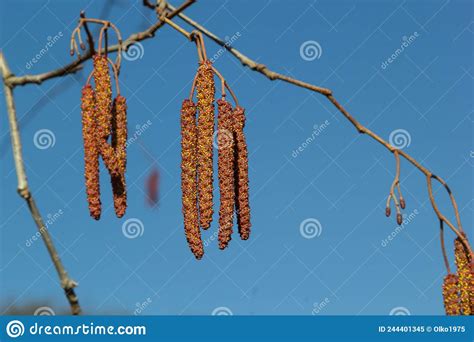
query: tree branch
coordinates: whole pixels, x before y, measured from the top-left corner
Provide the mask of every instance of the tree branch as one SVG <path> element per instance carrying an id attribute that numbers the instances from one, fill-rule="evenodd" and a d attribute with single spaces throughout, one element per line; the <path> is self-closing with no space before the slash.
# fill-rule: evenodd
<path id="1" fill-rule="evenodd" d="M 389 150 L 392 154 L 396 151 L 425 175 L 428 180 L 428 191 L 433 210 L 434 210 L 439 220 L 447 224 L 451 229 L 461 240 L 469 252 L 472 258 L 474 258 L 473 252 L 466 238 L 461 234 L 462 228 L 458 208 L 454 197 L 448 186 L 444 181 L 422 165 L 415 159 L 405 152 L 397 149 L 388 142 L 366 127 L 361 124 L 339 103 L 333 95 L 331 90 L 329 89 L 313 85 L 270 70 L 264 64 L 260 64 L 245 55 L 230 45 L 213 33 L 183 13 L 179 13 L 178 17 L 201 32 L 216 43 L 227 50 L 243 64 L 253 70 L 262 74 L 270 80 L 279 80 L 316 92 L 325 96 L 357 130 L 360 134 L 366 134 Z M 457 228 L 440 212 L 437 206 L 433 195 L 431 181 L 432 178 L 438 180 L 446 189 L 450 197 L 457 221 Z M 172 11 L 176 9 L 167 2 L 167 8 Z"/>
<path id="2" fill-rule="evenodd" d="M 0 52 L 0 67 L 4 83 L 4 89 L 9 122 L 11 139 L 18 184 L 17 189 L 19 194 L 26 202 L 40 234 L 45 244 L 51 259 L 55 267 L 59 277 L 61 286 L 64 290 L 70 305 L 72 314 L 77 315 L 81 313 L 81 309 L 76 295 L 74 289 L 77 283 L 69 277 L 61 261 L 48 230 L 37 207 L 34 199 L 29 189 L 23 161 L 22 150 L 20 135 L 17 119 L 12 86 L 8 85 L 5 81 L 11 74 L 10 70 L 2 52 Z"/>
<path id="3" fill-rule="evenodd" d="M 4 78 L 4 82 L 11 87 L 19 86 L 29 84 L 40 84 L 45 81 L 56 77 L 60 77 L 75 72 L 81 68 L 82 63 L 88 60 L 93 56 L 93 52 L 89 49 L 86 53 L 74 61 L 61 68 L 40 74 L 32 75 L 26 75 L 18 77 L 11 74 Z M 126 50 L 128 46 L 132 45 L 133 43 L 142 41 L 149 38 L 154 37 L 155 32 L 166 23 L 163 21 L 157 21 L 157 22 L 144 31 L 132 34 L 122 43 L 123 50 Z M 195 2 L 195 0 L 187 0 L 180 6 L 168 14 L 167 18 L 171 19 L 183 11 Z M 110 46 L 107 50 L 107 53 L 115 52 L 119 50 L 119 44 Z"/>

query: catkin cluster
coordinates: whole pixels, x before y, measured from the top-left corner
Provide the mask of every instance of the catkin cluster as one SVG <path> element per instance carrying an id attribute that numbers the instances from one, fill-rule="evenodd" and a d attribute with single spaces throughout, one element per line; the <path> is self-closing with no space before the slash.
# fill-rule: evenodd
<path id="1" fill-rule="evenodd" d="M 445 278 L 443 286 L 443 296 L 445 307 L 446 315 L 474 315 L 474 265 L 470 255 L 467 249 L 460 238 L 458 236 L 454 241 L 454 248 L 455 262 L 457 270 L 457 274 L 448 274 Z M 464 238 L 466 238 L 466 234 L 462 233 Z"/>
<path id="2" fill-rule="evenodd" d="M 127 205 L 127 199 L 125 178 L 126 164 L 127 120 L 127 107 L 125 98 L 119 94 L 113 101 L 109 62 L 106 56 L 97 54 L 93 58 L 94 69 L 93 74 L 95 89 L 88 83 L 83 87 L 81 102 L 84 146 L 85 156 L 85 168 L 86 190 L 90 214 L 95 219 L 100 219 L 101 209 L 99 175 L 99 155 L 102 158 L 111 178 L 115 212 L 117 217 L 122 217 L 125 213 Z"/>
<path id="3" fill-rule="evenodd" d="M 250 232 L 250 219 L 248 173 L 248 155 L 244 132 L 245 118 L 244 109 L 238 106 L 234 107 L 226 100 L 224 94 L 217 102 L 217 133 L 214 133 L 215 125 L 214 100 L 215 94 L 214 73 L 216 72 L 209 60 L 204 60 L 199 66 L 196 77 L 197 105 L 190 99 L 183 100 L 181 111 L 181 133 L 182 161 L 181 166 L 182 204 L 186 237 L 191 250 L 197 259 L 201 259 L 204 253 L 200 230 L 209 228 L 212 221 L 213 211 L 213 148 L 216 147 L 218 152 L 218 178 L 220 198 L 218 239 L 220 249 L 226 248 L 232 237 L 235 212 L 241 238 L 248 239 Z"/>

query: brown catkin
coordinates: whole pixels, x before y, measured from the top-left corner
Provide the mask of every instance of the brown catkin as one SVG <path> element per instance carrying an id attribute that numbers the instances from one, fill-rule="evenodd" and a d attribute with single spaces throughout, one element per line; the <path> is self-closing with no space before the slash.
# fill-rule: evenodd
<path id="1" fill-rule="evenodd" d="M 97 143 L 96 128 L 96 107 L 94 89 L 88 84 L 83 87 L 81 100 L 82 118 L 82 129 L 84 144 L 85 166 L 85 176 L 86 190 L 90 214 L 94 219 L 99 220 L 101 213 L 100 189 L 99 178 L 99 151 Z"/>
<path id="2" fill-rule="evenodd" d="M 196 80 L 197 98 L 197 107 L 199 111 L 198 122 L 197 140 L 198 160 L 198 176 L 199 216 L 200 226 L 205 229 L 209 228 L 212 221 L 213 211 L 213 145 L 214 123 L 214 100 L 215 92 L 214 75 L 211 62 L 205 59 L 199 66 Z"/>
<path id="3" fill-rule="evenodd" d="M 217 100 L 218 108 L 218 126 L 217 135 L 218 157 L 218 173 L 220 193 L 219 226 L 219 232 L 218 237 L 220 250 L 226 248 L 231 239 L 233 223 L 233 217 L 235 201 L 234 168 L 234 152 L 232 108 L 231 104 L 224 99 Z"/>
<path id="4" fill-rule="evenodd" d="M 470 288 L 470 297 L 471 315 L 473 315 L 474 313 L 474 260 L 471 259 L 470 266 L 470 279 L 471 281 L 469 286 Z"/>
<path id="5" fill-rule="evenodd" d="M 248 168 L 248 151 L 245 136 L 243 131 L 245 124 L 245 113 L 242 107 L 237 106 L 233 111 L 234 121 L 235 152 L 236 164 L 236 168 L 235 172 L 236 178 L 236 198 L 237 220 L 241 239 L 245 240 L 249 238 L 251 225 L 250 218 L 249 193 L 249 186 L 248 179 L 249 181 Z"/>
<path id="6" fill-rule="evenodd" d="M 110 72 L 107 57 L 103 55 L 94 55 L 93 60 L 93 64 L 94 68 L 93 73 L 95 85 L 95 90 L 97 109 L 97 133 L 100 138 L 106 140 L 109 136 L 111 132 L 112 108 L 112 90 L 111 85 Z"/>
<path id="7" fill-rule="evenodd" d="M 125 214 L 127 206 L 127 197 L 125 176 L 126 166 L 126 153 L 127 131 L 127 111 L 126 99 L 119 94 L 114 101 L 113 105 L 112 136 L 112 147 L 115 155 L 116 167 L 118 174 L 111 173 L 111 179 L 114 201 L 114 205 L 116 216 L 120 218 Z"/>
<path id="8" fill-rule="evenodd" d="M 461 315 L 461 308 L 459 299 L 458 286 L 458 277 L 454 274 L 448 274 L 445 278 L 443 284 L 443 296 L 444 304 L 446 315 Z"/>
<path id="9" fill-rule="evenodd" d="M 474 300 L 472 290 L 473 275 L 471 272 L 471 262 L 470 257 L 468 251 L 465 247 L 459 237 L 455 239 L 455 261 L 457 268 L 458 281 L 458 285 L 460 296 L 462 315 L 471 315 L 471 301 Z"/>
<path id="10" fill-rule="evenodd" d="M 119 175 L 117 176 L 111 175 L 111 180 L 115 212 L 117 217 L 120 218 L 125 214 L 127 206 L 127 197 L 125 177 L 124 175 Z"/>
<path id="11" fill-rule="evenodd" d="M 191 100 L 187 99 L 182 102 L 181 115 L 181 155 L 182 159 L 181 164 L 182 207 L 184 219 L 184 225 L 187 241 L 192 252 L 197 259 L 201 259 L 204 253 L 201 237 L 198 219 L 197 188 L 197 145 L 196 106 Z"/>

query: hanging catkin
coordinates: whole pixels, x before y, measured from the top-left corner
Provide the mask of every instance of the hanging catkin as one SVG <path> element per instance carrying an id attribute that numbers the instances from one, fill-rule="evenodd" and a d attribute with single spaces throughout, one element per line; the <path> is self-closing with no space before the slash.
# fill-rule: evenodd
<path id="1" fill-rule="evenodd" d="M 118 171 L 117 175 L 111 173 L 111 179 L 114 201 L 114 205 L 116 216 L 120 218 L 125 214 L 127 206 L 127 198 L 125 177 L 126 165 L 126 153 L 127 131 L 127 116 L 126 109 L 127 111 L 126 99 L 119 94 L 114 101 L 112 113 L 113 114 L 112 127 L 112 148 L 114 152 L 116 164 L 116 168 Z"/>
<path id="2" fill-rule="evenodd" d="M 249 238 L 251 225 L 250 220 L 249 191 L 249 186 L 248 181 L 249 177 L 248 172 L 248 151 L 245 136 L 243 131 L 245 124 L 245 113 L 242 107 L 237 106 L 233 111 L 234 121 L 235 151 L 236 165 L 236 169 L 235 173 L 236 177 L 236 198 L 237 220 L 241 239 L 245 240 Z"/>
<path id="3" fill-rule="evenodd" d="M 93 73 L 95 85 L 95 91 L 97 111 L 97 133 L 100 139 L 107 139 L 111 132 L 111 125 L 112 115 L 111 111 L 112 101 L 112 95 L 111 82 L 107 57 L 103 55 L 95 55 L 93 58 L 94 69 Z"/>
<path id="4" fill-rule="evenodd" d="M 199 111 L 198 122 L 198 136 L 197 140 L 198 160 L 198 182 L 199 214 L 200 226 L 205 229 L 209 228 L 212 221 L 213 211 L 213 145 L 214 123 L 214 100 L 215 92 L 214 75 L 211 62 L 208 60 L 204 60 L 199 67 L 196 80 L 197 100 L 197 107 Z"/>
<path id="5" fill-rule="evenodd" d="M 220 249 L 225 249 L 231 239 L 233 223 L 233 218 L 235 199 L 234 176 L 234 145 L 232 131 L 233 131 L 232 108 L 231 104 L 224 99 L 217 100 L 218 108 L 218 128 L 217 132 L 218 160 L 218 173 L 220 193 L 219 226 L 218 240 Z"/>
<path id="6" fill-rule="evenodd" d="M 181 111 L 181 155 L 182 159 L 181 164 L 182 207 L 184 219 L 184 225 L 187 241 L 192 252 L 197 259 L 201 259 L 204 253 L 201 237 L 198 219 L 197 192 L 197 138 L 196 115 L 196 106 L 191 100 L 187 99 L 183 101 Z"/>
<path id="7" fill-rule="evenodd" d="M 474 295 L 471 291 L 472 287 L 473 276 L 471 272 L 471 262 L 470 257 L 467 250 L 458 236 L 455 240 L 455 262 L 457 267 L 458 283 L 460 298 L 462 314 L 465 315 L 471 315 L 471 301 L 474 300 L 473 295 Z"/>
<path id="8" fill-rule="evenodd" d="M 459 299 L 458 286 L 458 277 L 454 274 L 449 274 L 444 278 L 443 287 L 443 296 L 444 304 L 446 315 L 461 315 L 461 308 Z"/>
<path id="9" fill-rule="evenodd" d="M 90 214 L 94 219 L 99 220 L 101 213 L 100 188 L 99 179 L 99 151 L 97 143 L 96 130 L 96 117 L 95 94 L 90 84 L 86 84 L 82 90 L 81 104 L 82 114 L 82 130 L 84 143 L 85 165 L 85 176 L 86 190 Z"/>

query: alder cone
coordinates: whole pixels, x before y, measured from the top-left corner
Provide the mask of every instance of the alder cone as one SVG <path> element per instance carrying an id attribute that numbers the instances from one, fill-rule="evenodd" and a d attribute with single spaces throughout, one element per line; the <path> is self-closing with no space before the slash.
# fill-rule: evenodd
<path id="1" fill-rule="evenodd" d="M 470 257 L 468 251 L 465 247 L 460 239 L 456 238 L 454 243 L 455 245 L 455 262 L 457 267 L 458 283 L 460 298 L 462 314 L 465 315 L 471 315 L 472 313 L 471 309 L 472 305 L 472 301 L 474 301 L 474 294 L 472 291 L 473 275 L 471 271 L 471 262 Z"/>
<path id="2" fill-rule="evenodd" d="M 196 80 L 197 98 L 197 107 L 199 111 L 198 122 L 197 140 L 198 162 L 198 178 L 199 214 L 200 226 L 205 229 L 209 228 L 212 221 L 213 211 L 213 145 L 214 123 L 214 102 L 215 92 L 214 75 L 211 62 L 207 60 L 200 63 Z"/>
<path id="3" fill-rule="evenodd" d="M 250 218 L 249 191 L 248 159 L 248 151 L 245 136 L 243 131 L 245 124 L 245 113 L 242 107 L 237 106 L 233 111 L 234 121 L 235 153 L 236 165 L 236 169 L 235 173 L 236 177 L 236 198 L 237 220 L 241 239 L 245 240 L 249 238 L 251 225 Z"/>
<path id="4" fill-rule="evenodd" d="M 101 213 L 100 188 L 99 179 L 99 151 L 97 141 L 96 112 L 95 95 L 91 85 L 87 84 L 82 90 L 81 104 L 82 114 L 82 131 L 84 143 L 85 175 L 86 191 L 90 214 L 94 219 L 99 220 Z"/>
<path id="5" fill-rule="evenodd" d="M 189 246 L 196 259 L 201 259 L 204 253 L 198 219 L 197 184 L 197 145 L 196 106 L 191 100 L 187 99 L 182 102 L 181 115 L 181 176 L 182 198 L 182 209 L 184 220 L 184 227 L 187 240 Z"/>
<path id="6" fill-rule="evenodd" d="M 220 195 L 219 224 L 219 232 L 218 237 L 220 250 L 226 248 L 231 239 L 233 223 L 235 196 L 234 171 L 234 145 L 232 133 L 233 131 L 232 106 L 225 99 L 217 100 L 218 108 L 218 129 L 217 133 L 218 153 L 218 172 Z"/>
<path id="7" fill-rule="evenodd" d="M 461 308 L 459 299 L 458 286 L 458 277 L 454 274 L 448 274 L 445 278 L 443 284 L 443 298 L 446 315 L 461 315 Z"/>
<path id="8" fill-rule="evenodd" d="M 100 138 L 106 140 L 109 136 L 111 132 L 111 127 L 112 115 L 111 111 L 112 101 L 112 93 L 110 73 L 107 57 L 104 55 L 96 55 L 93 56 L 93 65 L 94 67 L 93 74 L 95 85 L 95 89 L 97 109 L 97 133 Z"/>

